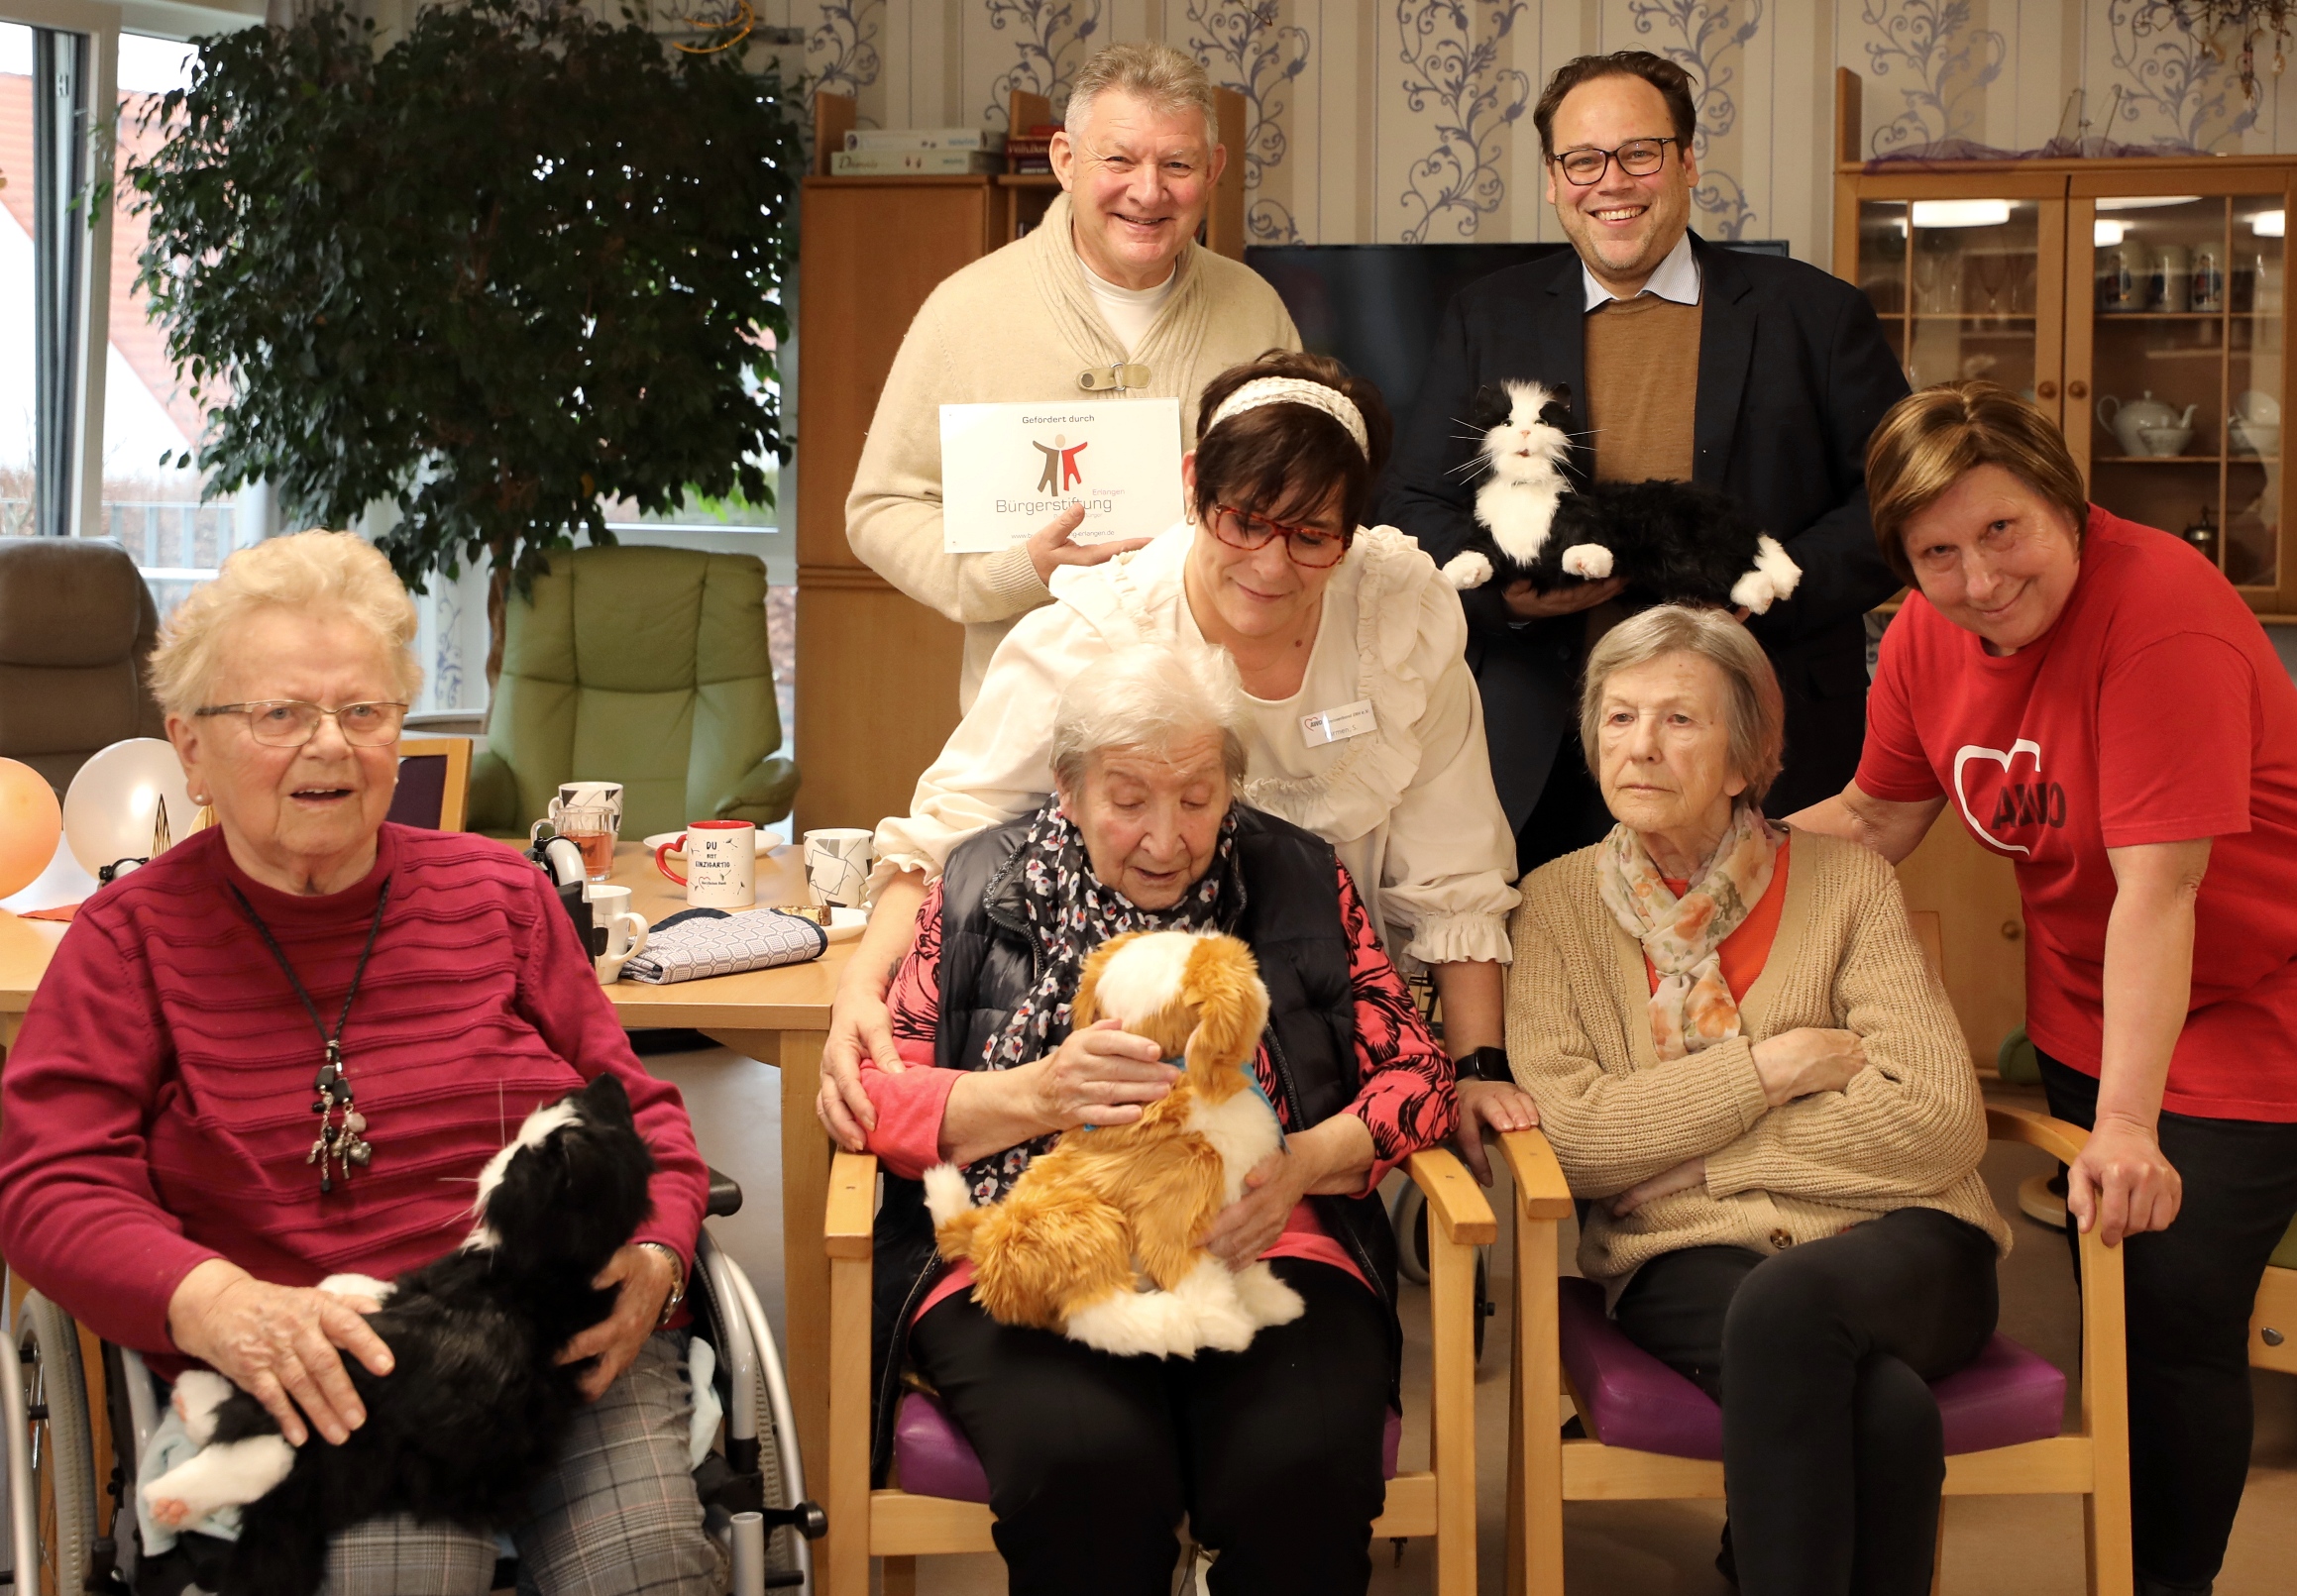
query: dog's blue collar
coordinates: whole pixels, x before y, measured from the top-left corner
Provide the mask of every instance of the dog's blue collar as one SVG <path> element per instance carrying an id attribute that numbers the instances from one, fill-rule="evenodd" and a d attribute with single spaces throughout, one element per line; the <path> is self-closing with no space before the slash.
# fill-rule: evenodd
<path id="1" fill-rule="evenodd" d="M 1248 1086 L 1269 1111 L 1278 1123 L 1279 1151 L 1286 1146 L 1286 1134 L 1283 1128 L 1281 1115 L 1258 1081 L 1256 1074 L 1248 1070 L 1246 1075 Z M 1186 1063 L 1184 1058 L 1175 1056 L 1159 1060 L 1169 1066 L 1185 1071 Z M 1097 1130 L 1098 1126 L 1088 1123 L 1078 1127 L 1087 1131 Z"/>

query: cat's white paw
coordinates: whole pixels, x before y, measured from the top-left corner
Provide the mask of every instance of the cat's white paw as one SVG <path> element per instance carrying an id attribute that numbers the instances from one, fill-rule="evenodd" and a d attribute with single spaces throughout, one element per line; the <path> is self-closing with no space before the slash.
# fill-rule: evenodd
<path id="1" fill-rule="evenodd" d="M 1567 574 L 1591 580 L 1601 580 L 1609 577 L 1613 569 L 1613 554 L 1608 548 L 1593 544 L 1583 544 L 1567 549 L 1561 558 L 1562 568 Z"/>
<path id="2" fill-rule="evenodd" d="M 1493 567 L 1487 557 L 1476 551 L 1465 551 L 1448 562 L 1441 570 L 1441 574 L 1448 584 L 1456 589 L 1465 590 L 1479 586 L 1489 580 L 1493 573 Z"/>
<path id="3" fill-rule="evenodd" d="M 227 1378 L 210 1370 L 190 1369 L 177 1378 L 170 1399 L 170 1405 L 182 1423 L 187 1436 L 195 1446 L 205 1446 L 214 1434 L 217 1410 L 235 1389 Z"/>
<path id="4" fill-rule="evenodd" d="M 1765 613 L 1778 595 L 1771 579 L 1763 572 L 1757 570 L 1746 573 L 1731 587 L 1728 595 L 1732 603 L 1755 614 Z"/>
<path id="5" fill-rule="evenodd" d="M 156 1523 L 174 1530 L 208 1517 L 222 1508 L 248 1505 L 262 1497 L 286 1477 L 294 1461 L 294 1450 L 280 1435 L 266 1435 L 205 1448 L 142 1487 Z"/>
<path id="6" fill-rule="evenodd" d="M 1769 579 L 1776 599 L 1792 597 L 1803 576 L 1801 568 L 1775 539 L 1763 534 L 1758 539 L 1755 569 Z"/>

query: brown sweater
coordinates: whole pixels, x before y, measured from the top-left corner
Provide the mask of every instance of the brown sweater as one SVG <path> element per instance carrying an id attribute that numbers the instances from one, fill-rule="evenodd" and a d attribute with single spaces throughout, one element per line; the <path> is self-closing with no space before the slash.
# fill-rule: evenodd
<path id="1" fill-rule="evenodd" d="M 1648 293 L 1606 303 L 1585 317 L 1584 352 L 1588 397 L 1588 425 L 1594 429 L 1594 475 L 1599 481 L 1640 481 L 1654 478 L 1689 481 L 1694 476 L 1694 435 L 1701 306 L 1678 304 Z"/>
<path id="2" fill-rule="evenodd" d="M 1597 1202 L 1583 1226 L 1579 1265 L 1615 1300 L 1636 1267 L 1655 1254 L 1697 1245 L 1738 1245 L 1766 1253 L 1823 1237 L 1906 1205 L 1936 1208 L 1987 1230 L 2006 1253 L 2011 1237 L 1976 1170 L 1987 1136 L 1974 1071 L 1955 1015 L 1909 923 L 1894 873 L 1878 855 L 1840 839 L 1797 831 L 1778 932 L 1762 973 L 1740 1002 L 1742 1036 L 1674 1062 L 1658 1061 L 1647 1013 L 1649 984 L 1640 950 L 1598 899 L 1594 846 L 1558 859 L 1526 878 L 1511 926 L 1515 956 L 1509 979 L 1505 1039 L 1516 1079 L 1537 1099 L 1543 1126 L 1577 1197 L 1604 1200 L 1694 1157 L 1705 1157 L 1705 1183 L 1649 1202 L 1621 1220 Z M 1770 1109 L 1752 1059 L 1752 1043 L 1802 1026 L 1847 1028 L 1861 1034 L 1869 1064 L 1847 1087 Z"/>

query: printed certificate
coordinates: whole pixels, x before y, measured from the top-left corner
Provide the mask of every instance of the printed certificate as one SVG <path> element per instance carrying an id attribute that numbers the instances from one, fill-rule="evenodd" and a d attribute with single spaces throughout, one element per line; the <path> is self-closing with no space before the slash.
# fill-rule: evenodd
<path id="1" fill-rule="evenodd" d="M 948 404 L 940 406 L 945 552 L 995 552 L 1025 540 L 1072 503 L 1083 503 L 1087 517 L 1073 537 L 1080 543 L 1155 536 L 1181 518 L 1179 405 L 1174 397 L 1021 404 Z"/>

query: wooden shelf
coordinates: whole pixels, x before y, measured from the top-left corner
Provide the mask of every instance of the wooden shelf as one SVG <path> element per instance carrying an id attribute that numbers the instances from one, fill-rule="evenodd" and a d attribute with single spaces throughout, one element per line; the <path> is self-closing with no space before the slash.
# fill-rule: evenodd
<path id="1" fill-rule="evenodd" d="M 1033 189 L 1058 189 L 1060 180 L 1051 172 L 1039 173 L 999 173 L 995 178 L 996 185 L 1002 188 Z"/>
<path id="2" fill-rule="evenodd" d="M 2093 456 L 2093 465 L 2143 465 L 2147 466 L 2198 465 L 2215 466 L 2224 463 L 2224 457 L 2216 455 L 2200 456 L 2183 454 L 2168 456 Z M 2237 457 L 2237 463 L 2254 463 L 2257 457 Z"/>

